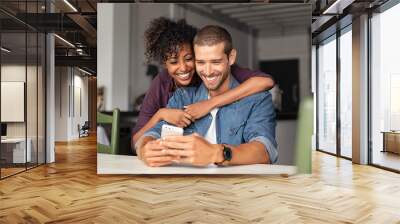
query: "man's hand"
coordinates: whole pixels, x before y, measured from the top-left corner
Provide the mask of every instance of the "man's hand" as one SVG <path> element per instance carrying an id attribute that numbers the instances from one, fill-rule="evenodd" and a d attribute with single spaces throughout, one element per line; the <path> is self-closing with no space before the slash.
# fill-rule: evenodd
<path id="1" fill-rule="evenodd" d="M 192 116 L 192 118 L 197 120 L 198 119 L 203 117 L 209 113 L 214 107 L 212 100 L 205 100 L 186 106 L 185 107 L 185 112 Z"/>
<path id="2" fill-rule="evenodd" d="M 161 145 L 167 148 L 166 153 L 172 156 L 176 156 L 179 162 L 191 164 L 197 166 L 206 166 L 213 163 L 218 162 L 222 162 L 223 159 L 222 150 L 223 147 L 220 145 L 212 144 L 207 141 L 202 137 L 195 133 L 196 134 L 185 136 L 167 136 L 163 141 L 162 139 Z"/>
<path id="3" fill-rule="evenodd" d="M 161 141 L 159 140 L 154 140 L 148 142 L 142 147 L 139 150 L 139 158 L 147 165 L 153 167 L 165 166 L 171 164 L 174 160 L 178 160 L 180 158 L 176 156 L 167 155 L 169 154 L 166 151 L 166 147 L 161 145 Z"/>

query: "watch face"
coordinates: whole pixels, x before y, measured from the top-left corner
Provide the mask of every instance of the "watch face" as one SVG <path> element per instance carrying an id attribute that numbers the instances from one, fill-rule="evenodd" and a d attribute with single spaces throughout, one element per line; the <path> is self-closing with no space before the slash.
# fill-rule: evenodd
<path id="1" fill-rule="evenodd" d="M 224 154 L 224 160 L 230 161 L 232 158 L 232 151 L 229 147 L 225 147 L 224 145 L 223 156 Z"/>

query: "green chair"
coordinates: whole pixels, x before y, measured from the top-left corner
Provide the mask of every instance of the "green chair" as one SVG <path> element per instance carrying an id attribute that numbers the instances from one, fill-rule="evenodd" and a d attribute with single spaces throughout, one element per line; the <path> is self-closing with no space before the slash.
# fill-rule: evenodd
<path id="1" fill-rule="evenodd" d="M 312 138 L 313 130 L 313 99 L 311 97 L 304 99 L 301 103 L 299 112 L 299 116 L 297 130 L 296 153 L 296 160 L 297 172 L 305 174 L 311 174 L 312 170 L 311 163 Z"/>
<path id="2" fill-rule="evenodd" d="M 105 145 L 98 143 L 97 144 L 97 152 L 100 153 L 114 154 L 118 154 L 119 148 L 119 143 L 120 123 L 120 113 L 119 109 L 114 109 L 112 115 L 108 115 L 98 112 L 97 113 L 97 123 L 100 124 L 110 124 L 112 125 L 111 132 L 111 146 Z"/>

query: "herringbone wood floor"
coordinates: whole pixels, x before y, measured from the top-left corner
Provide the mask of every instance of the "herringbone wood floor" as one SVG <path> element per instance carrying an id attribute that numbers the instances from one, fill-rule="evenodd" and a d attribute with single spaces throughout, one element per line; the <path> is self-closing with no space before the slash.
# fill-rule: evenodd
<path id="1" fill-rule="evenodd" d="M 400 223 L 400 175 L 368 166 L 352 165 L 350 161 L 336 158 L 316 151 L 313 155 L 313 175 L 292 176 L 287 178 L 278 176 L 104 176 L 96 176 L 96 144 L 94 136 L 66 144 L 56 144 L 56 163 L 40 167 L 4 180 L 0 182 L 0 223 L 178 223 L 374 223 Z"/>

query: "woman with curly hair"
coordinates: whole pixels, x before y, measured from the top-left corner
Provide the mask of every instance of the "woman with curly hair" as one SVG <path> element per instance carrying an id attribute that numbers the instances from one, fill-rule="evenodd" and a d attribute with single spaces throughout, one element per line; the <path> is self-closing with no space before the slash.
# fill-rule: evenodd
<path id="1" fill-rule="evenodd" d="M 162 120 L 179 127 L 188 127 L 193 121 L 202 117 L 209 113 L 212 109 L 226 105 L 253 94 L 273 88 L 274 82 L 270 76 L 258 71 L 257 72 L 241 68 L 236 65 L 231 66 L 231 74 L 242 84 L 235 88 L 219 96 L 187 106 L 183 110 L 177 109 L 166 108 L 169 99 L 177 88 L 188 86 L 197 86 L 201 84 L 201 80 L 195 70 L 195 58 L 192 43 L 197 31 L 193 26 L 186 24 L 185 20 L 180 20 L 176 22 L 163 17 L 161 17 L 151 21 L 149 26 L 145 32 L 145 43 L 146 50 L 145 54 L 148 62 L 155 60 L 160 62 L 164 65 L 165 69 L 154 78 L 142 104 L 138 120 L 133 132 L 132 145 L 148 130 Z"/>

